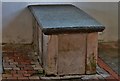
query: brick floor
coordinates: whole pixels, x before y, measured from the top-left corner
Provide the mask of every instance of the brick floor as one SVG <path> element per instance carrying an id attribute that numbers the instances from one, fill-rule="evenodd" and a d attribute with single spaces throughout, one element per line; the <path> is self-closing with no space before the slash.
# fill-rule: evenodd
<path id="1" fill-rule="evenodd" d="M 39 63 L 38 55 L 37 57 L 33 52 L 29 54 L 26 54 L 18 52 L 13 52 L 15 53 L 9 52 L 3 52 L 3 63 L 4 71 L 2 75 L 3 79 L 28 79 L 32 78 L 37 79 L 40 77 L 35 74 L 37 74 L 41 71 L 42 73 L 42 69 Z"/>
<path id="2" fill-rule="evenodd" d="M 118 58 L 119 60 L 118 55 L 118 47 L 117 43 L 109 42 L 111 43 L 100 43 L 99 46 L 99 51 L 98 49 L 99 53 L 99 57 L 101 57 L 105 63 L 107 63 L 109 66 L 110 67 L 117 73 L 119 74 L 119 73 L 118 69 L 119 71 L 118 67 L 119 63 L 118 65 Z M 111 60 L 112 60 L 112 61 L 111 62 Z"/>
<path id="3" fill-rule="evenodd" d="M 38 55 L 35 54 L 37 53 L 30 51 L 32 52 L 27 53 L 23 52 L 18 52 L 8 51 L 8 50 L 3 52 L 3 65 L 4 71 L 2 75 L 2 77 L 3 81 L 6 81 L 6 79 L 10 80 L 10 81 L 14 79 L 15 80 L 17 79 L 25 81 L 27 80 L 31 80 L 36 79 L 34 80 L 44 79 L 52 81 L 51 79 L 62 79 L 62 81 L 64 81 L 64 79 L 67 79 L 67 81 L 71 80 L 74 81 L 81 81 L 91 79 L 95 79 L 95 81 L 99 80 L 106 81 L 117 81 L 116 77 L 117 78 L 118 78 L 117 76 L 112 69 L 108 68 L 110 67 L 105 63 L 104 62 L 101 58 L 98 59 L 98 63 L 100 67 L 104 69 L 108 74 L 107 77 L 104 72 L 102 74 L 100 70 L 99 69 L 96 75 L 87 75 L 73 76 L 57 77 L 45 77 L 43 73 L 42 74 L 43 70 L 41 67 Z M 108 48 L 107 45 L 106 48 Z M 72 78 L 77 78 L 75 79 Z"/>

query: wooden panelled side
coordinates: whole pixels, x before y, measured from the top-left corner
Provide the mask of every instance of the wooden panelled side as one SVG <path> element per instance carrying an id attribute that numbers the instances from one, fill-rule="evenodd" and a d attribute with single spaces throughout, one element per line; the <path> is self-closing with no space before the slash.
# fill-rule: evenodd
<path id="1" fill-rule="evenodd" d="M 39 51 L 39 56 L 40 64 L 43 64 L 42 59 L 43 61 L 43 51 L 42 44 L 43 46 L 42 42 L 43 44 L 42 32 L 39 26 L 38 27 L 38 35 L 39 39 L 38 37 L 39 44 L 38 42 L 39 46 L 39 50 L 38 53 Z"/>
<path id="2" fill-rule="evenodd" d="M 57 35 L 44 35 L 43 33 L 43 67 L 45 71 L 46 74 L 51 75 L 49 74 L 53 74 L 57 75 L 57 59 L 58 55 L 57 57 L 58 53 L 58 39 Z"/>
<path id="3" fill-rule="evenodd" d="M 41 50 L 41 46 L 38 45 L 41 43 L 42 43 L 41 40 L 41 33 L 42 33 L 40 29 L 39 31 L 39 26 L 36 20 L 33 18 L 33 37 L 32 42 L 33 40 L 32 46 L 33 44 L 34 53 L 35 51 L 38 56 L 39 54 L 39 60 L 41 64 L 41 53 L 42 55 Z"/>
<path id="4" fill-rule="evenodd" d="M 62 75 L 75 74 L 85 74 L 85 62 L 86 46 L 86 34 L 81 33 L 79 34 L 62 34 L 58 35 L 58 75 Z"/>
<path id="5" fill-rule="evenodd" d="M 96 73 L 96 67 L 97 61 L 98 49 L 97 51 L 98 47 L 98 33 L 96 32 L 94 33 L 88 33 L 87 38 L 87 58 L 86 62 L 87 60 L 86 67 L 86 74 L 91 74 Z"/>

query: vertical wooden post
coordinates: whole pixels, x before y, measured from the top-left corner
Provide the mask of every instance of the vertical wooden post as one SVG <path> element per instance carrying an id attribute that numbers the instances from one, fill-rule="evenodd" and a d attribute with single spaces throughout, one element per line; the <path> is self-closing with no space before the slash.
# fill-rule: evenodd
<path id="1" fill-rule="evenodd" d="M 94 33 L 88 33 L 87 38 L 87 59 L 86 70 L 86 74 L 91 74 L 96 73 L 97 57 L 98 53 L 97 51 L 98 47 L 98 33 L 96 32 Z"/>
<path id="2" fill-rule="evenodd" d="M 39 25 L 38 24 L 38 23 L 33 16 L 33 22 L 32 20 L 33 24 L 33 39 L 32 37 L 33 44 L 33 48 L 35 52 L 38 52 L 36 53 L 40 56 L 39 57 L 40 64 L 42 64 L 42 59 L 41 61 L 42 57 L 42 53 L 43 55 L 42 50 L 42 30 L 41 30 Z"/>
<path id="3" fill-rule="evenodd" d="M 45 73 L 49 75 L 52 74 L 57 75 L 57 64 L 58 50 L 58 39 L 57 35 L 44 35 L 43 33 L 43 68 L 45 69 Z"/>
<path id="4" fill-rule="evenodd" d="M 42 32 L 39 26 L 38 27 L 38 50 L 40 63 L 42 66 L 43 62 L 42 63 L 43 56 L 43 47 L 42 49 L 43 37 Z"/>

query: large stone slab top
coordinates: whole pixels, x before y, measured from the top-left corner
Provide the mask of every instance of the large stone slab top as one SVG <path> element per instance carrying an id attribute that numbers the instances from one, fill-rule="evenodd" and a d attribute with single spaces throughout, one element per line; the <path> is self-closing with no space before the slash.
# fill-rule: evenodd
<path id="1" fill-rule="evenodd" d="M 104 30 L 105 28 L 105 27 L 89 15 L 82 10 L 72 5 L 55 5 L 51 4 L 53 5 L 32 5 L 28 6 L 28 7 L 34 16 L 40 26 L 43 33 L 47 35 L 52 34 L 71 33 L 86 32 L 100 32 Z"/>

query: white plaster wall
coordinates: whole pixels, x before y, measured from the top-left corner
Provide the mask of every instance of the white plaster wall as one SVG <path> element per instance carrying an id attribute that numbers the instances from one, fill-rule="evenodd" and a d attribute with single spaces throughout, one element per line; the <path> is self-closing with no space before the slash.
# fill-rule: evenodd
<path id="1" fill-rule="evenodd" d="M 2 2 L 0 0 L 0 44 L 2 43 L 2 39 L 1 41 L 2 37 Z"/>
<path id="2" fill-rule="evenodd" d="M 3 43 L 12 42 L 13 42 L 20 43 L 18 42 L 25 43 L 31 43 L 32 41 L 32 20 L 31 15 L 29 11 L 26 7 L 27 7 L 27 3 L 23 2 L 17 2 L 19 3 L 13 2 L 6 2 L 2 3 L 2 21 L 3 21 L 2 23 L 3 27 L 2 25 L 3 29 L 3 41 L 2 39 Z"/>
<path id="3" fill-rule="evenodd" d="M 2 36 L 3 40 L 2 39 L 3 43 L 7 43 L 11 41 L 15 41 L 17 43 L 31 43 L 32 41 L 32 20 L 31 15 L 29 11 L 26 7 L 28 6 L 26 5 L 33 4 L 47 4 L 45 3 L 37 3 L 29 2 L 31 3 L 27 2 L 20 2 L 16 3 L 16 2 L 11 3 L 7 2 L 3 2 L 2 8 L 3 10 L 2 20 L 3 22 L 3 38 Z M 116 41 L 118 36 L 117 35 L 118 31 L 117 33 L 118 27 L 118 23 L 117 18 L 118 18 L 117 14 L 118 16 L 117 7 L 117 3 L 80 3 L 76 2 L 78 3 L 72 3 L 74 4 L 85 11 L 89 14 L 95 18 L 104 25 L 106 26 L 106 30 L 102 33 L 102 38 L 100 35 L 100 39 L 104 40 L 105 41 Z M 55 2 L 54 4 L 56 4 Z"/>
<path id="4" fill-rule="evenodd" d="M 3 29 L 3 35 L 2 39 L 3 37 L 2 41 L 3 43 L 7 43 L 11 42 L 14 43 L 12 42 L 19 43 L 32 43 L 32 37 L 33 33 L 32 28 L 32 16 L 30 12 L 27 8 L 28 5 L 33 4 L 47 4 L 45 3 L 37 3 L 33 2 L 35 3 L 31 2 L 33 3 L 29 2 L 3 2 L 2 5 L 2 10 L 3 16 L 2 14 L 2 19 L 3 23 L 2 21 L 3 27 L 2 25 Z M 57 4 L 55 3 L 48 3 L 51 4 Z M 60 3 L 58 4 L 63 4 L 61 3 Z"/>
<path id="5" fill-rule="evenodd" d="M 1 47 L 2 39 L 2 3 L 0 1 L 0 81 L 1 79 L 2 67 L 2 45 Z"/>
<path id="6" fill-rule="evenodd" d="M 114 41 L 118 40 L 118 3 L 116 2 L 92 2 L 86 3 L 82 2 L 84 3 L 75 3 L 75 5 L 83 10 L 93 17 L 105 26 L 107 28 L 103 31 L 104 32 L 99 34 L 99 39 L 105 41 Z"/>
<path id="7" fill-rule="evenodd" d="M 120 0 L 1 0 L 4 2 L 118 2 Z"/>

